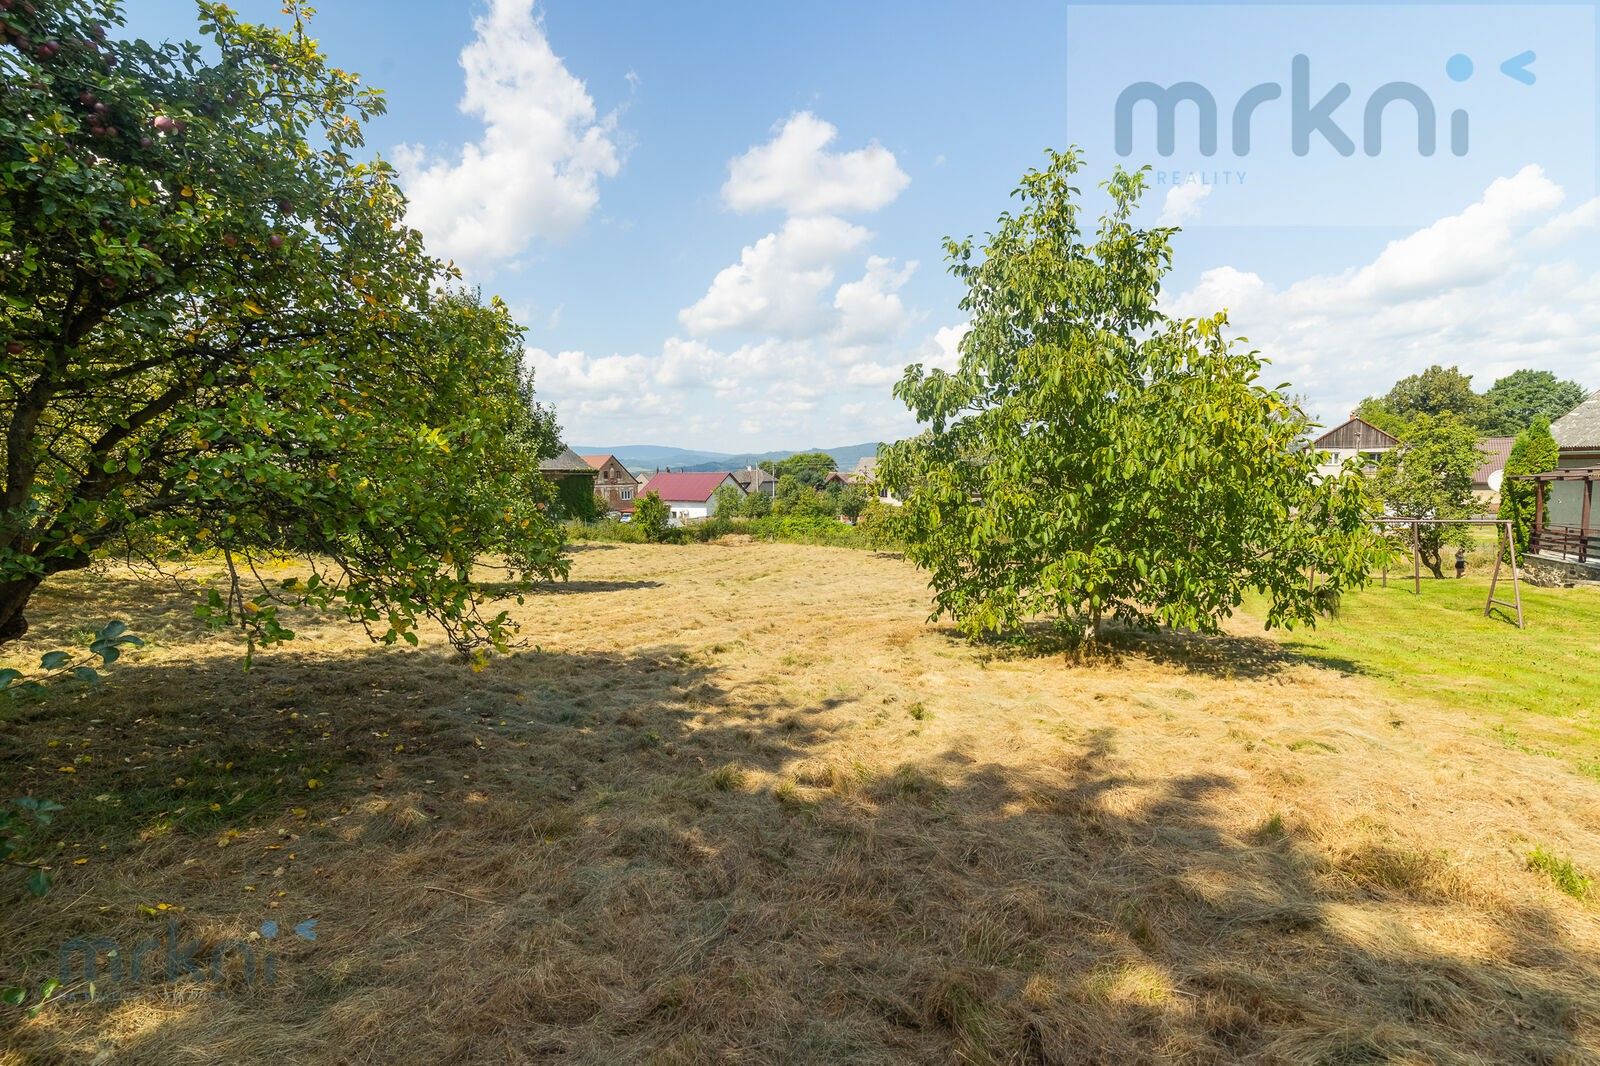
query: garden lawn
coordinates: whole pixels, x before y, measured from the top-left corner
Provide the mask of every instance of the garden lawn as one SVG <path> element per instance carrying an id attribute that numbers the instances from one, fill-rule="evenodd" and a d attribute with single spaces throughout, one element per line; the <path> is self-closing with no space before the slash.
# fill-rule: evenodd
<path id="1" fill-rule="evenodd" d="M 1498 607 L 1486 618 L 1487 575 L 1441 580 L 1424 577 L 1418 596 L 1409 577 L 1391 575 L 1388 587 L 1376 585 L 1345 599 L 1338 618 L 1278 638 L 1286 649 L 1374 680 L 1398 696 L 1427 701 L 1468 713 L 1510 746 L 1530 747 L 1554 753 L 1592 769 L 1600 764 L 1600 587 L 1543 588 L 1522 584 L 1525 629 L 1520 630 L 1509 620 L 1514 613 Z M 1495 598 L 1514 601 L 1509 580 L 1501 582 Z"/>
<path id="2" fill-rule="evenodd" d="M 0 1006 L 0 1063 L 571 1063 L 1600 1062 L 1600 930 L 1592 885 L 1600 864 L 1600 782 L 1577 771 L 1586 719 L 1548 715 L 1543 703 L 1582 698 L 1593 594 L 1529 592 L 1527 634 L 1477 616 L 1473 588 L 1430 585 L 1419 603 L 1397 588 L 1352 598 L 1338 625 L 1280 642 L 1257 635 L 1129 640 L 1086 662 L 972 644 L 929 622 L 925 579 L 903 560 L 859 550 L 743 541 L 701 545 L 578 545 L 571 581 L 504 603 L 530 643 L 475 672 L 435 638 L 416 649 L 380 647 L 332 617 L 293 618 L 299 640 L 261 653 L 246 674 L 238 642 L 194 623 L 191 594 L 117 570 L 54 582 L 35 601 L 28 645 L 10 648 L 2 667 L 71 641 L 76 621 L 121 614 L 151 643 L 115 665 L 102 686 L 0 713 L 0 795 L 51 797 L 66 808 L 26 845 L 53 865 L 58 884 L 41 900 L 24 895 L 21 872 L 0 882 L 0 983 L 39 992 L 71 938 L 99 937 L 146 964 L 135 981 L 103 950 L 93 1000 L 79 971 L 40 1012 Z M 172 934 L 218 964 L 218 980 L 166 979 L 162 944 Z M 275 976 L 251 982 L 248 951 Z M 1488 681 L 1456 677 L 1447 654 Z"/>

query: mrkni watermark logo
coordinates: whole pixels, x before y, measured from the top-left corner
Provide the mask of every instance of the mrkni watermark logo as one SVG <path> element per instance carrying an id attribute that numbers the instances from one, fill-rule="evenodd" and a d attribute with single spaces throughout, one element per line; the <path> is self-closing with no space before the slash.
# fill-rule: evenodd
<path id="1" fill-rule="evenodd" d="M 1510 4 L 1185 2 L 1171 3 L 1068 0 L 1065 42 L 1065 142 L 1079 147 L 1095 168 L 1150 169 L 1154 208 L 1169 224 L 1229 226 L 1344 226 L 1418 228 L 1476 201 L 1495 182 L 1535 163 L 1575 197 L 1600 193 L 1600 107 L 1596 107 L 1600 27 L 1600 0 Z M 1166 200 L 1176 186 L 1207 187 Z"/>
<path id="2" fill-rule="evenodd" d="M 276 984 L 279 961 L 277 947 L 286 937 L 313 943 L 317 937 L 318 919 L 303 920 L 286 932 L 275 920 L 264 921 L 250 938 L 229 938 L 217 941 L 185 936 L 176 919 L 168 919 L 163 935 L 145 937 L 128 947 L 109 937 L 88 936 L 73 938 L 60 945 L 58 978 L 64 998 L 116 998 L 136 994 L 145 984 L 193 979 L 220 991 L 225 987 L 252 989 Z"/>
<path id="3" fill-rule="evenodd" d="M 1323 88 L 1314 82 L 1311 57 L 1297 53 L 1290 62 L 1287 97 L 1284 84 L 1274 81 L 1261 82 L 1242 93 L 1230 109 L 1228 127 L 1233 155 L 1243 157 L 1251 153 L 1254 122 L 1259 111 L 1272 106 L 1287 107 L 1290 149 L 1296 157 L 1310 154 L 1315 137 L 1342 156 L 1354 156 L 1358 143 L 1344 127 L 1341 111 L 1352 99 L 1352 87 L 1342 80 Z M 1153 117 L 1155 151 L 1169 158 L 1179 151 L 1178 132 L 1179 105 L 1191 105 L 1197 141 L 1183 148 L 1210 157 L 1219 151 L 1219 100 L 1208 87 L 1196 81 L 1182 81 L 1167 85 L 1145 80 L 1129 84 L 1115 99 L 1115 152 L 1125 158 L 1136 152 L 1136 122 L 1142 113 Z M 1442 133 L 1453 156 L 1466 156 L 1471 146 L 1471 118 L 1467 108 L 1441 109 L 1427 90 L 1412 81 L 1396 80 L 1381 85 L 1360 104 L 1360 146 L 1365 155 L 1377 157 L 1384 151 L 1384 118 L 1391 109 L 1400 109 L 1415 119 L 1415 151 L 1422 156 L 1434 156 Z M 1538 80 L 1531 68 L 1538 54 L 1530 48 L 1500 63 L 1500 72 L 1527 86 Z M 1476 73 L 1472 57 L 1458 52 L 1447 59 L 1443 68 L 1451 82 L 1465 82 Z"/>

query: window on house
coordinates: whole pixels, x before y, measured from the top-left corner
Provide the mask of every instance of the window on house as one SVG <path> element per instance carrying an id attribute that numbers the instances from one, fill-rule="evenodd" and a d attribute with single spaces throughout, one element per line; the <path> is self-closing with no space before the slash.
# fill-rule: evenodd
<path id="1" fill-rule="evenodd" d="M 633 489 L 630 487 L 623 487 L 620 491 L 622 501 L 629 501 L 633 499 Z"/>

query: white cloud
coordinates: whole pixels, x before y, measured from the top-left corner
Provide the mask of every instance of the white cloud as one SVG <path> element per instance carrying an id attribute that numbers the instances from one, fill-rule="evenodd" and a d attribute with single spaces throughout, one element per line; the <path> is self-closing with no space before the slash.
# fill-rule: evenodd
<path id="1" fill-rule="evenodd" d="M 739 262 L 718 272 L 702 299 L 679 313 L 680 321 L 693 336 L 740 330 L 764 332 L 783 337 L 805 336 L 829 327 L 829 311 L 819 300 L 834 281 L 839 260 L 865 243 L 872 235 L 866 230 L 834 217 L 789 219 L 781 229 L 742 249 Z"/>
<path id="2" fill-rule="evenodd" d="M 837 128 L 807 111 L 794 114 L 769 142 L 752 148 L 729 163 L 729 177 L 721 190 L 725 204 L 740 212 L 776 207 L 792 215 L 816 215 L 874 211 L 893 201 L 910 181 L 891 152 L 874 142 L 861 149 L 848 152 L 830 152 L 826 149 L 837 138 Z"/>
<path id="3" fill-rule="evenodd" d="M 642 355 L 615 355 L 593 358 L 583 352 L 570 350 L 554 353 L 535 348 L 525 354 L 534 369 L 536 389 L 542 397 L 546 393 L 565 396 L 630 392 L 645 381 L 652 371 L 651 363 Z"/>
<path id="4" fill-rule="evenodd" d="M 1600 196 L 1589 200 L 1572 210 L 1556 216 L 1536 229 L 1532 235 L 1534 240 L 1542 244 L 1557 244 L 1573 236 L 1600 226 Z"/>
<path id="5" fill-rule="evenodd" d="M 667 338 L 659 353 L 594 356 L 578 351 L 528 351 L 539 399 L 555 405 L 566 439 L 591 444 L 655 441 L 726 448 L 765 448 L 777 443 L 846 443 L 897 436 L 914 430 L 909 412 L 890 392 L 910 362 L 954 368 L 955 350 L 966 324 L 942 328 L 904 349 L 889 344 L 846 350 L 822 338 L 785 339 L 768 337 L 723 350 L 696 339 Z M 712 440 L 697 440 L 691 435 L 702 430 L 716 434 Z M 729 440 L 737 432 L 743 442 Z"/>
<path id="6" fill-rule="evenodd" d="M 1157 226 L 1176 226 L 1198 216 L 1202 204 L 1211 194 L 1213 186 L 1196 182 L 1187 182 L 1170 187 L 1164 201 L 1163 208 L 1157 220 Z"/>
<path id="7" fill-rule="evenodd" d="M 835 337 L 839 344 L 856 345 L 887 340 L 896 335 L 905 324 L 907 312 L 898 292 L 909 280 L 918 265 L 914 260 L 896 270 L 895 260 L 874 255 L 868 258 L 865 273 L 860 279 L 840 285 L 835 294 L 833 304 L 840 317 Z"/>
<path id="8" fill-rule="evenodd" d="M 1350 296 L 1390 303 L 1456 286 L 1480 284 L 1499 276 L 1514 251 L 1513 238 L 1521 233 L 1529 220 L 1557 208 L 1564 192 L 1532 164 L 1511 177 L 1498 179 L 1487 188 L 1483 198 L 1457 215 L 1447 217 L 1387 246 L 1374 262 L 1354 273 L 1346 290 Z"/>
<path id="9" fill-rule="evenodd" d="M 1477 203 L 1386 246 L 1371 262 L 1337 274 L 1313 276 L 1280 288 L 1257 274 L 1225 266 L 1205 271 L 1193 288 L 1165 302 L 1166 312 L 1189 317 L 1227 309 L 1232 327 L 1275 363 L 1267 376 L 1308 394 L 1324 421 L 1343 418 L 1362 397 L 1384 392 L 1397 379 L 1435 364 L 1460 365 L 1480 389 L 1514 369 L 1533 365 L 1596 387 L 1595 338 L 1600 335 L 1600 276 L 1573 264 L 1530 261 L 1528 235 L 1558 224 L 1571 226 L 1573 214 L 1550 220 L 1563 192 L 1535 166 L 1491 184 Z"/>
<path id="10" fill-rule="evenodd" d="M 523 253 L 535 241 L 567 237 L 582 224 L 599 202 L 599 180 L 616 175 L 621 165 L 612 116 L 600 118 L 584 83 L 571 74 L 552 50 L 530 0 L 491 0 L 488 12 L 474 20 L 476 37 L 459 56 L 465 72 L 465 92 L 459 108 L 484 123 L 483 138 L 444 158 L 421 145 L 404 144 L 395 149 L 395 162 L 410 201 L 408 223 L 424 232 L 430 251 L 454 259 L 469 271 L 487 271 Z"/>
<path id="11" fill-rule="evenodd" d="M 925 342 L 917 360 L 923 364 L 926 369 L 939 369 L 949 372 L 956 371 L 960 358 L 959 345 L 971 328 L 970 323 L 964 322 L 959 324 L 940 328 Z"/>

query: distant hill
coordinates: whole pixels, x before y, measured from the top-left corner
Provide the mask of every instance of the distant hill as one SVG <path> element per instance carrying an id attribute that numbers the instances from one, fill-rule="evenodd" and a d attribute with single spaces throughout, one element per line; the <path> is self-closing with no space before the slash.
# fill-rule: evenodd
<path id="1" fill-rule="evenodd" d="M 634 473 L 669 467 L 674 470 L 695 471 L 733 470 L 756 465 L 763 461 L 777 461 L 801 451 L 824 451 L 833 456 L 840 470 L 849 472 L 860 458 L 877 454 L 878 442 L 869 442 L 861 444 L 828 448 L 813 448 L 755 453 L 721 453 L 654 445 L 590 446 L 572 446 L 580 455 L 613 454 Z"/>
<path id="2" fill-rule="evenodd" d="M 726 457 L 719 453 L 693 450 L 667 446 L 645 445 L 603 446 L 573 445 L 573 450 L 582 455 L 613 455 L 631 470 L 652 470 L 668 466 L 677 469 L 693 464 L 713 462 Z"/>

